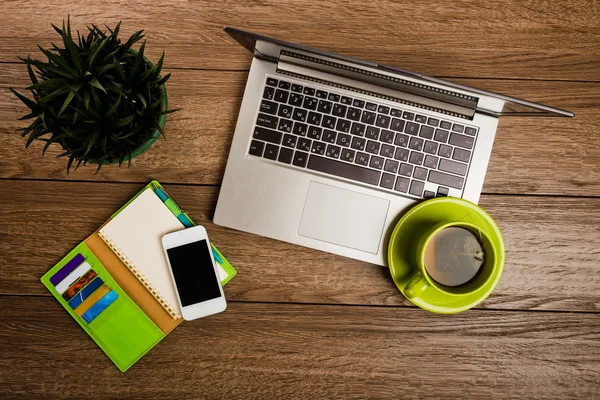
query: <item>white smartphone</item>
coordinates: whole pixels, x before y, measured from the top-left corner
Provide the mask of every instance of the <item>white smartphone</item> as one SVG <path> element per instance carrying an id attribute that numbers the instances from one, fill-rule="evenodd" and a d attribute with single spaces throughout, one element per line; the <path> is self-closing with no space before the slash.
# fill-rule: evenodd
<path id="1" fill-rule="evenodd" d="M 202 226 L 195 226 L 190 228 L 165 235 L 162 239 L 163 246 L 170 269 L 172 279 L 177 293 L 182 315 L 185 320 L 192 320 L 202 317 L 222 312 L 226 309 L 226 301 L 206 229 Z"/>

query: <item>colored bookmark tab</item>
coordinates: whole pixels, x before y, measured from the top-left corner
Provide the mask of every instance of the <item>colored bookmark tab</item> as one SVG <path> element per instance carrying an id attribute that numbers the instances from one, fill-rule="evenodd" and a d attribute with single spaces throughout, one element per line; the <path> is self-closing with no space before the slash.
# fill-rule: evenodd
<path id="1" fill-rule="evenodd" d="M 77 267 L 86 260 L 82 254 L 78 253 L 57 272 L 50 278 L 50 282 L 55 286 L 59 283 Z"/>
<path id="2" fill-rule="evenodd" d="M 112 290 L 109 292 L 84 313 L 82 317 L 85 322 L 89 324 L 91 322 L 99 315 L 118 298 L 118 294 Z"/>
<path id="3" fill-rule="evenodd" d="M 73 309 L 75 309 L 81 304 L 105 282 L 99 277 L 97 277 L 86 286 L 76 295 L 68 301 L 69 306 Z"/>

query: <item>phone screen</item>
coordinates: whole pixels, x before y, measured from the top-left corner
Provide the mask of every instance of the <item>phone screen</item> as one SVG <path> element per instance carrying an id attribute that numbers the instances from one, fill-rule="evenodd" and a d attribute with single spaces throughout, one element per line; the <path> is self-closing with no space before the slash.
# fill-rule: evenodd
<path id="1" fill-rule="evenodd" d="M 167 249 L 167 252 L 182 306 L 184 307 L 216 298 L 221 297 L 219 286 L 209 251 L 210 251 L 207 240 L 201 240 L 176 247 Z"/>

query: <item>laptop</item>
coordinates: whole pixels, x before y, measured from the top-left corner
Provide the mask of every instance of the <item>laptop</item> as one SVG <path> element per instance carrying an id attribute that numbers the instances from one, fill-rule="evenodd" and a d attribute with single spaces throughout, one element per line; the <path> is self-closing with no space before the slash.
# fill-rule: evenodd
<path id="1" fill-rule="evenodd" d="M 570 112 L 445 81 L 435 78 L 371 62 L 351 58 L 233 28 L 226 26 L 225 31 L 252 53 L 253 57 L 214 217 L 216 224 L 380 265 L 386 265 L 387 242 L 396 223 L 403 214 L 420 201 L 439 196 L 452 196 L 478 203 L 500 115 L 573 117 Z"/>

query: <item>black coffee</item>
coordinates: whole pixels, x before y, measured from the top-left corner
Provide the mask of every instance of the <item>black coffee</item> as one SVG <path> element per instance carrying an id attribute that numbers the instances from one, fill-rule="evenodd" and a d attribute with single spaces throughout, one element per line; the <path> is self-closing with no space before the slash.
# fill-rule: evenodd
<path id="1" fill-rule="evenodd" d="M 468 282 L 474 277 L 485 262 L 485 256 L 483 246 L 476 236 L 470 230 L 459 227 L 449 227 L 440 231 L 430 240 L 425 249 L 424 260 L 426 269 L 429 275 L 437 282 L 446 286 L 458 286 Z"/>

